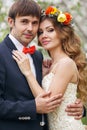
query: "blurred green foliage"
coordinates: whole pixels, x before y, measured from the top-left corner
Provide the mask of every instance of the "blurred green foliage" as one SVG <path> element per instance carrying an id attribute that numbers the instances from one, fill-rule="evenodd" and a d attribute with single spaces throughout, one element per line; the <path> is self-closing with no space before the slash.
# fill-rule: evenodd
<path id="1" fill-rule="evenodd" d="M 85 117 L 83 118 L 82 119 L 83 124 L 87 125 L 87 117 Z"/>

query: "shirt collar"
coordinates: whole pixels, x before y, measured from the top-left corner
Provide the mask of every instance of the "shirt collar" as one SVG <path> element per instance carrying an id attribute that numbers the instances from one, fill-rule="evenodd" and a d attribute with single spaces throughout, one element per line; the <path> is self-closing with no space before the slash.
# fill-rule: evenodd
<path id="1" fill-rule="evenodd" d="M 22 51 L 24 46 L 16 39 L 13 35 L 9 34 L 9 38 L 11 39 L 13 43 L 19 51 Z"/>

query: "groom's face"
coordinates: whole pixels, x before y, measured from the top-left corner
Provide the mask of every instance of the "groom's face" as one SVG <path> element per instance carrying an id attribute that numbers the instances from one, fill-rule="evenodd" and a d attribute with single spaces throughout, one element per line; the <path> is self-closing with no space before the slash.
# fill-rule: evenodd
<path id="1" fill-rule="evenodd" d="M 25 46 L 27 46 L 35 37 L 37 33 L 39 25 L 39 19 L 37 17 L 33 16 L 17 16 L 14 21 L 12 18 L 8 18 L 8 22 L 11 28 L 12 28 L 11 33 L 19 42 Z"/>

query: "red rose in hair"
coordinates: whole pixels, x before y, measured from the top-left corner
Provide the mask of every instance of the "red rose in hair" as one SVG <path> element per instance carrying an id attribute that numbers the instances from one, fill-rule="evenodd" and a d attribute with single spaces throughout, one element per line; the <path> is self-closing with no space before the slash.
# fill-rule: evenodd
<path id="1" fill-rule="evenodd" d="M 67 13 L 63 13 L 66 15 L 66 19 L 63 23 L 66 25 L 70 23 L 72 19 L 72 15 L 66 12 Z"/>

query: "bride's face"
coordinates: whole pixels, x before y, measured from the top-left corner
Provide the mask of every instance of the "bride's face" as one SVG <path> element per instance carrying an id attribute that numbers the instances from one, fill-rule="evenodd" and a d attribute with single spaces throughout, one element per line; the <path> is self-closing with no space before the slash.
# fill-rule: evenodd
<path id="1" fill-rule="evenodd" d="M 56 31 L 51 21 L 46 19 L 45 21 L 44 19 L 44 21 L 40 23 L 39 32 L 39 38 L 38 36 L 39 41 L 44 48 L 45 49 L 50 51 L 51 50 L 60 46 L 61 46 L 58 32 Z"/>

